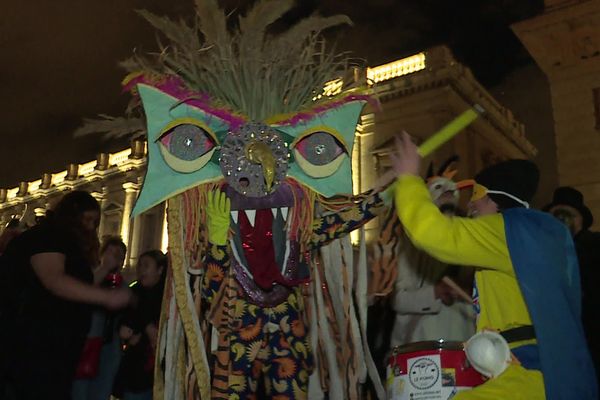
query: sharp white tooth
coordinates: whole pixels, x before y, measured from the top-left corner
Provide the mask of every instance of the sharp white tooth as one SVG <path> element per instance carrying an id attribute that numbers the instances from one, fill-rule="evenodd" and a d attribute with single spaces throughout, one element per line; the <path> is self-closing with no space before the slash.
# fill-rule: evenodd
<path id="1" fill-rule="evenodd" d="M 255 224 L 256 210 L 244 210 L 249 221 L 252 227 L 254 227 Z"/>
<path id="2" fill-rule="evenodd" d="M 287 221 L 288 209 L 288 207 L 282 207 L 281 210 L 284 221 Z"/>
<path id="3" fill-rule="evenodd" d="M 271 209 L 273 216 L 274 220 L 277 216 L 277 208 L 271 208 Z"/>
<path id="4" fill-rule="evenodd" d="M 231 211 L 230 214 L 232 218 L 237 225 L 238 221 L 238 212 L 236 209 L 235 211 Z"/>

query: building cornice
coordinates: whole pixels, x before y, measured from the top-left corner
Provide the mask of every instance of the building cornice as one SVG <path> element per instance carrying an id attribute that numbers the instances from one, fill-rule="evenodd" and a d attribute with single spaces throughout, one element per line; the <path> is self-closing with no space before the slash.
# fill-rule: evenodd
<path id="1" fill-rule="evenodd" d="M 45 173 L 41 179 L 28 182 L 21 182 L 18 187 L 7 189 L 0 189 L 0 210 L 8 208 L 69 190 L 94 182 L 103 180 L 133 170 L 142 170 L 146 164 L 146 151 L 145 147 L 134 141 L 132 147 L 118 152 L 109 154 L 103 153 L 95 160 L 81 164 L 71 164 L 68 169 L 54 173 Z"/>
<path id="2" fill-rule="evenodd" d="M 446 47 L 441 46 L 425 51 L 426 68 L 417 72 L 405 75 L 386 81 L 379 85 L 372 86 L 373 94 L 379 98 L 382 104 L 392 99 L 442 87 L 449 87 L 469 105 L 478 104 L 484 108 L 486 112 L 483 117 L 503 135 L 527 156 L 532 157 L 537 154 L 537 148 L 526 138 L 524 125 L 516 119 L 511 111 L 498 103 L 476 79 L 468 68 L 457 62 Z"/>

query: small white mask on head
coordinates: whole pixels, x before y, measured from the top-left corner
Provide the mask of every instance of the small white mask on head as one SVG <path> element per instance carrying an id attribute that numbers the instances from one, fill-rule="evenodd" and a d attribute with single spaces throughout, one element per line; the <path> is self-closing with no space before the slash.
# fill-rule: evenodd
<path id="1" fill-rule="evenodd" d="M 458 190 L 457 185 L 453 180 L 443 177 L 434 177 L 429 180 L 427 184 L 431 197 L 432 201 L 439 207 L 445 204 L 451 204 L 455 206 L 458 204 L 459 198 L 459 194 Z"/>

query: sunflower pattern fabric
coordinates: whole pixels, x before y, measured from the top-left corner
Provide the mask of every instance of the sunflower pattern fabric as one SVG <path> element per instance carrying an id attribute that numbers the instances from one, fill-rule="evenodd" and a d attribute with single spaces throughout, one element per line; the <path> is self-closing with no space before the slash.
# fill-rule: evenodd
<path id="1" fill-rule="evenodd" d="M 312 352 L 310 347 L 303 295 L 300 287 L 295 287 L 285 301 L 273 307 L 261 307 L 246 300 L 238 286 L 236 296 L 227 300 L 232 310 L 228 313 L 221 311 L 214 313 L 222 317 L 212 319 L 221 337 L 220 346 L 216 349 L 213 371 L 212 397 L 220 399 L 255 399 L 258 384 L 263 383 L 264 394 L 271 398 L 286 399 L 302 399 L 307 397 L 308 378 L 313 368 Z M 361 202 L 344 208 L 339 212 L 326 215 L 313 221 L 311 239 L 307 248 L 315 249 L 343 236 L 356 229 L 377 215 L 384 206 L 378 195 L 367 196 Z M 230 249 L 225 245 L 211 244 L 205 260 L 206 270 L 202 287 L 203 298 L 211 305 L 228 289 L 224 285 L 231 270 Z M 215 306 L 219 309 L 225 302 L 220 300 Z M 228 314 L 229 318 L 222 318 L 223 314 Z"/>
<path id="2" fill-rule="evenodd" d="M 301 301 L 302 297 L 297 293 L 293 293 L 287 301 L 273 308 L 263 309 L 244 300 L 237 301 L 236 308 L 238 320 L 230 339 L 231 374 L 229 376 L 229 399 L 248 399 L 255 398 L 260 380 L 264 385 L 264 394 L 270 398 L 285 399 L 302 399 L 307 397 L 308 377 L 312 370 L 312 356 L 310 352 L 305 322 L 299 317 L 303 307 Z"/>

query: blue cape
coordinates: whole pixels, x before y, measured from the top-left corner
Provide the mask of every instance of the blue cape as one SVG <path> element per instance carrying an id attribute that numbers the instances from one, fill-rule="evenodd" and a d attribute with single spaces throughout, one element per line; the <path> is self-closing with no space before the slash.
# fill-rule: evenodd
<path id="1" fill-rule="evenodd" d="M 503 211 L 508 249 L 522 293 L 535 329 L 538 345 L 540 361 L 544 378 L 546 398 L 550 400 L 598 399 L 598 392 L 595 371 L 587 346 L 581 320 L 581 295 L 579 269 L 574 245 L 570 234 L 566 227 L 549 214 L 520 208 Z"/>

